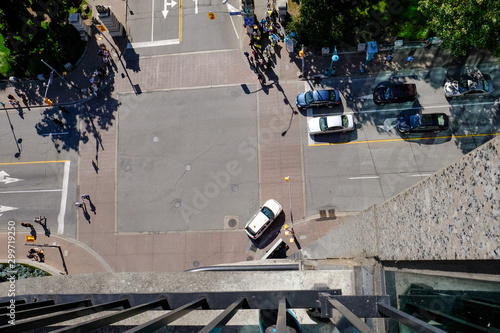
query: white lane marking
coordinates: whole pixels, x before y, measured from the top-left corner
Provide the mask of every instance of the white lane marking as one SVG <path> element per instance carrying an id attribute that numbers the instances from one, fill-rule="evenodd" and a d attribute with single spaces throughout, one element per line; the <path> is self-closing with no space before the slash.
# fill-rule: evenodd
<path id="1" fill-rule="evenodd" d="M 417 174 L 413 175 L 408 175 L 408 177 L 425 177 L 433 175 L 431 174 Z"/>
<path id="2" fill-rule="evenodd" d="M 370 179 L 377 179 L 381 177 L 378 176 L 363 176 L 359 177 L 349 177 L 349 179 L 354 180 Z"/>
<path id="3" fill-rule="evenodd" d="M 0 213 L 6 212 L 7 211 L 19 209 L 16 207 L 4 206 L 0 205 Z"/>
<path id="4" fill-rule="evenodd" d="M 130 49 L 142 48 L 149 47 L 162 46 L 180 44 L 180 40 L 178 39 L 168 39 L 170 40 L 166 40 L 154 41 L 146 42 L 128 43 L 127 48 Z"/>
<path id="5" fill-rule="evenodd" d="M 53 192 L 59 192 L 63 190 L 61 189 L 47 189 L 43 190 L 28 190 L 10 191 L 0 191 L 0 194 L 7 194 L 24 193 L 34 193 Z"/>
<path id="6" fill-rule="evenodd" d="M 154 30 L 154 9 L 155 11 L 154 4 L 154 0 L 152 0 L 152 14 L 151 19 L 152 23 L 151 28 L 151 42 L 153 42 Z"/>
<path id="7" fill-rule="evenodd" d="M 0 182 L 7 184 L 23 180 L 24 179 L 11 178 L 9 174 L 8 174 L 3 170 L 1 171 L 0 172 Z"/>
<path id="8" fill-rule="evenodd" d="M 68 186 L 69 182 L 70 166 L 70 161 L 66 161 L 64 167 L 64 171 L 62 187 L 61 202 L 60 210 L 57 220 L 58 218 L 58 234 L 63 234 L 64 232 L 64 220 L 67 202 Z"/>
<path id="9" fill-rule="evenodd" d="M 230 15 L 230 19 L 235 33 L 238 39 L 240 39 L 236 28 L 234 22 L 233 17 L 234 16 Z M 237 8 L 235 8 L 228 3 L 226 4 L 229 12 L 232 12 L 231 7 L 235 9 Z"/>
<path id="10" fill-rule="evenodd" d="M 198 14 L 198 0 L 193 0 L 195 3 L 195 14 Z"/>

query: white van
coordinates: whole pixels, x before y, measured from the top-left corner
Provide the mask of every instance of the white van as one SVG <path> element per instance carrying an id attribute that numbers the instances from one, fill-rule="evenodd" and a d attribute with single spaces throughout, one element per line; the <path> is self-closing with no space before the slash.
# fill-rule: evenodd
<path id="1" fill-rule="evenodd" d="M 252 239 L 256 239 L 262 235 L 262 234 L 274 220 L 282 211 L 282 207 L 276 200 L 272 199 L 265 202 L 265 203 L 260 209 L 251 219 L 244 228 L 246 232 Z"/>

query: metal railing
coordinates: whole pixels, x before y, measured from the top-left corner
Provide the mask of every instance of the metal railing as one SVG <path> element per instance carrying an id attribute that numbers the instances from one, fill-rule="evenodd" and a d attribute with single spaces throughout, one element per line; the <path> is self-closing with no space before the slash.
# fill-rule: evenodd
<path id="1" fill-rule="evenodd" d="M 341 290 L 318 290 L 231 292 L 177 293 L 145 294 L 99 294 L 85 295 L 81 294 L 63 295 L 28 295 L 16 297 L 14 316 L 16 325 L 12 325 L 12 304 L 8 298 L 0 299 L 0 332 L 23 332 L 34 329 L 56 332 L 85 332 L 101 328 L 105 329 L 118 322 L 156 309 L 171 310 L 145 323 L 134 326 L 125 332 L 151 332 L 166 326 L 192 311 L 224 310 L 206 326 L 196 325 L 196 331 L 203 332 L 217 331 L 224 327 L 233 316 L 241 309 L 277 310 L 276 324 L 277 332 L 285 332 L 287 323 L 285 323 L 287 309 L 317 309 L 322 318 L 331 318 L 335 308 L 355 327 L 362 332 L 375 332 L 375 328 L 368 325 L 362 318 L 391 318 L 419 332 L 444 332 L 423 321 L 390 306 L 388 296 L 341 296 Z M 59 324 L 73 319 L 79 319 L 77 324 Z M 95 314 L 101 315 L 90 318 L 85 317 Z"/>

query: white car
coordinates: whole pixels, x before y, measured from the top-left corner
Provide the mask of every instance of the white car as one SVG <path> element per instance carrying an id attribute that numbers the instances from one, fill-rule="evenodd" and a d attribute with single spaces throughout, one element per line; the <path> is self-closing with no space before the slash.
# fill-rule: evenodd
<path id="1" fill-rule="evenodd" d="M 472 96 L 482 97 L 491 94 L 493 91 L 493 84 L 490 76 L 485 74 L 483 75 L 480 70 L 474 67 L 468 67 L 461 76 L 459 81 L 455 80 L 446 82 L 444 87 L 445 97 L 450 98 L 460 96 Z"/>
<path id="2" fill-rule="evenodd" d="M 354 130 L 354 119 L 352 115 L 337 115 L 333 116 L 326 116 L 314 118 L 309 119 L 307 125 L 309 134 L 317 134 L 334 133 L 345 132 Z"/>
<path id="3" fill-rule="evenodd" d="M 262 235 L 262 234 L 275 219 L 282 211 L 282 207 L 275 199 L 270 199 L 264 203 L 264 204 L 254 216 L 249 221 L 244 228 L 246 232 L 252 239 L 256 239 Z"/>

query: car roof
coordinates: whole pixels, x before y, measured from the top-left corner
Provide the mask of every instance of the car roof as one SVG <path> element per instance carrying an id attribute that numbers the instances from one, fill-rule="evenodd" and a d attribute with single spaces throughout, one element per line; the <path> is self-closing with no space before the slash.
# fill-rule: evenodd
<path id="1" fill-rule="evenodd" d="M 314 93 L 314 95 L 315 99 L 320 100 L 330 100 L 330 92 L 333 90 L 316 90 Z"/>

